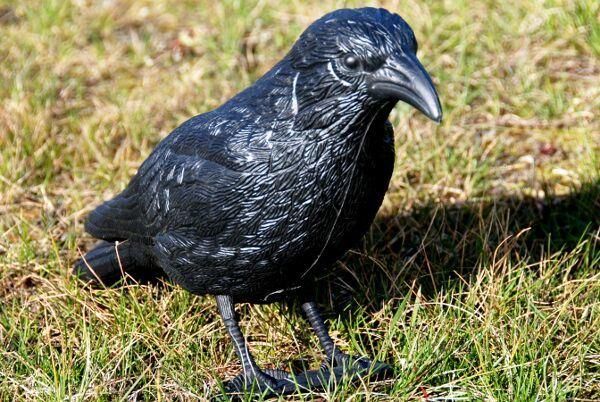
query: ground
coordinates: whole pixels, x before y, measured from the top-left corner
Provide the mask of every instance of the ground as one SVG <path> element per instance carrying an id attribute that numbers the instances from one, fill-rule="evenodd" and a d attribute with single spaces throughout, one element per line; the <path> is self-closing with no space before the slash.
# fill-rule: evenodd
<path id="1" fill-rule="evenodd" d="M 320 290 L 335 340 L 350 354 L 373 356 L 396 367 L 393 380 L 344 385 L 317 395 L 295 396 L 290 400 L 486 400 L 513 401 L 598 400 L 600 396 L 600 57 L 600 3 L 593 1 L 401 1 L 382 1 L 381 5 L 402 15 L 415 30 L 421 59 L 434 78 L 444 107 L 444 122 L 437 126 L 407 106 L 397 106 L 391 117 L 396 132 L 397 162 L 387 199 L 365 241 L 338 263 Z M 111 289 L 86 289 L 70 275 L 70 266 L 94 241 L 82 231 L 84 218 L 99 202 L 117 193 L 159 140 L 188 117 L 212 109 L 255 80 L 285 54 L 297 36 L 313 20 L 331 9 L 362 2 L 279 0 L 224 1 L 0 0 L 0 345 L 0 400 L 89 401 L 128 400 L 203 400 L 240 369 L 211 297 L 195 297 L 169 284 L 127 286 Z M 314 364 L 322 358 L 314 337 L 294 307 L 242 306 L 243 327 L 260 364 L 285 368 Z"/>

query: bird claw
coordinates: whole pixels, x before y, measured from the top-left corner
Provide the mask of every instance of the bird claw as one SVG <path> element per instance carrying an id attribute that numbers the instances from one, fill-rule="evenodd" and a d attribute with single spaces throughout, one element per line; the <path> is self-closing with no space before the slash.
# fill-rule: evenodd
<path id="1" fill-rule="evenodd" d="M 246 374 L 242 373 L 238 375 L 224 384 L 224 389 L 227 395 L 243 394 L 247 394 L 251 393 L 264 396 L 270 396 L 282 394 L 282 389 L 285 384 L 292 383 L 290 375 L 287 371 L 273 369 L 266 369 L 257 373 L 252 373 Z"/>
<path id="2" fill-rule="evenodd" d="M 254 393 L 256 395 L 260 395 L 266 398 L 281 395 L 287 395 L 298 392 L 320 391 L 326 389 L 332 384 L 338 383 L 344 379 L 355 380 L 359 378 L 382 379 L 387 378 L 392 373 L 392 369 L 389 365 L 362 357 L 356 357 L 339 354 L 333 362 L 325 361 L 318 370 L 309 370 L 296 374 L 291 374 L 283 370 L 265 369 L 257 375 L 248 375 L 240 374 L 225 384 L 225 391 L 229 395 Z"/>
<path id="3" fill-rule="evenodd" d="M 367 377 L 377 379 L 384 379 L 392 374 L 392 367 L 384 363 L 373 361 L 365 357 L 357 357 L 348 355 L 344 353 L 338 352 L 332 362 L 326 361 L 322 364 L 321 369 L 329 369 L 338 372 L 353 379 L 360 377 Z"/>
<path id="4" fill-rule="evenodd" d="M 346 379 L 354 381 L 360 378 L 379 379 L 379 380 L 387 378 L 392 374 L 392 367 L 384 363 L 378 362 L 362 357 L 358 358 L 346 355 L 338 357 L 333 365 L 327 361 L 317 370 L 310 370 L 297 374 L 293 375 L 291 379 L 293 388 L 289 388 L 289 383 L 284 385 L 283 389 L 289 393 L 296 391 L 318 391 L 326 389 L 331 385 Z"/>

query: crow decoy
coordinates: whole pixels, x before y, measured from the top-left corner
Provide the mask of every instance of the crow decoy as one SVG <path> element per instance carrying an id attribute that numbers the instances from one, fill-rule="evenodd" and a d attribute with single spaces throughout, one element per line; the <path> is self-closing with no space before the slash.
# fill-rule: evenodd
<path id="1" fill-rule="evenodd" d="M 151 276 L 164 273 L 175 283 L 197 295 L 214 294 L 219 311 L 242 365 L 243 372 L 227 384 L 227 390 L 243 392 L 252 389 L 272 395 L 322 387 L 346 374 L 356 377 L 386 370 L 386 365 L 348 356 L 335 346 L 314 301 L 311 283 L 363 236 L 371 224 L 387 190 L 395 159 L 393 129 L 387 116 L 398 101 L 405 101 L 438 123 L 442 117 L 441 105 L 430 77 L 416 57 L 417 43 L 409 25 L 399 16 L 384 9 L 362 8 L 335 10 L 310 25 L 293 46 L 290 52 L 259 80 L 215 110 L 190 118 L 159 143 L 122 193 L 93 210 L 84 225 L 89 234 L 104 241 L 76 263 L 75 272 L 85 279 L 111 285 L 125 273 Z M 276 370 L 262 370 L 253 359 L 237 321 L 234 303 L 270 303 L 292 297 L 299 301 L 324 350 L 327 359 L 321 369 L 297 374 Z"/>

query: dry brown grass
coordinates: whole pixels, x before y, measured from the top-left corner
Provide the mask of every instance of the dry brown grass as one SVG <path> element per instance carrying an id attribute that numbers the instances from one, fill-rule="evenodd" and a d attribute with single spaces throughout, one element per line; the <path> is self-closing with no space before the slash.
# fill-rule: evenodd
<path id="1" fill-rule="evenodd" d="M 333 336 L 351 353 L 374 355 L 397 366 L 394 381 L 343 387 L 321 395 L 332 400 L 359 398 L 370 400 L 456 399 L 515 400 L 593 400 L 599 396 L 599 253 L 600 41 L 599 6 L 593 1 L 466 2 L 468 1 L 384 1 L 380 4 L 403 15 L 415 30 L 425 64 L 436 80 L 445 109 L 444 124 L 435 127 L 404 105 L 393 111 L 398 156 L 394 177 L 383 210 L 363 245 L 341 262 L 323 294 L 341 315 L 332 315 Z M 158 141 L 187 117 L 212 109 L 260 76 L 283 55 L 304 27 L 326 11 L 353 2 L 277 1 L 34 1 L 1 0 L 0 7 L 0 339 L 0 399 L 5 400 L 182 400 L 205 399 L 220 377 L 234 374 L 239 368 L 209 298 L 197 298 L 169 286 L 138 286 L 101 290 L 82 289 L 69 275 L 71 263 L 93 241 L 83 234 L 82 221 L 91 208 L 120 190 Z M 281 314 L 277 307 L 246 308 L 244 327 L 261 361 L 296 366 L 299 359 L 318 360 L 317 345 L 297 313 Z"/>

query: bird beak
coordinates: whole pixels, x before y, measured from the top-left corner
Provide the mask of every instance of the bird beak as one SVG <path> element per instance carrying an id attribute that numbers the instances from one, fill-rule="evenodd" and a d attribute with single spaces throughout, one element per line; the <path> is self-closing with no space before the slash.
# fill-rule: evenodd
<path id="1" fill-rule="evenodd" d="M 403 55 L 391 57 L 374 73 L 369 89 L 372 95 L 380 98 L 406 102 L 420 111 L 432 120 L 438 123 L 442 121 L 442 110 L 438 95 L 429 75 L 414 54 L 401 54 Z"/>

